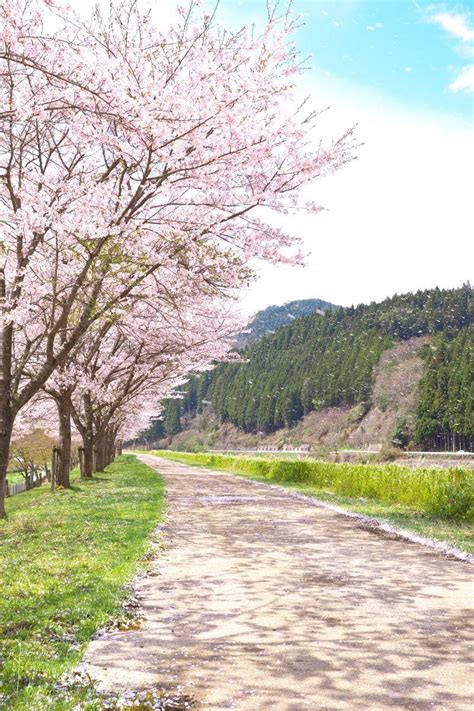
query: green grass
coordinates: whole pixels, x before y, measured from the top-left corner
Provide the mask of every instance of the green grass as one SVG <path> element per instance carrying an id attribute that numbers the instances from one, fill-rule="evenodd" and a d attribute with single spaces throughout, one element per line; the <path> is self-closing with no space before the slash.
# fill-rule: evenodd
<path id="1" fill-rule="evenodd" d="M 473 497 L 474 473 L 468 470 L 410 469 L 392 465 L 359 465 L 319 462 L 253 459 L 231 456 L 160 451 L 153 454 L 184 463 L 237 474 L 257 481 L 277 483 L 285 487 L 338 506 L 344 509 L 379 519 L 429 538 L 449 544 L 474 554 Z"/>
<path id="2" fill-rule="evenodd" d="M 104 472 L 87 481 L 74 478 L 72 490 L 59 490 L 52 494 L 46 486 L 7 499 L 8 520 L 0 522 L 0 709 L 56 710 L 100 708 L 97 701 L 84 701 L 88 691 L 58 692 L 54 684 L 78 663 L 87 644 L 96 630 L 121 613 L 126 594 L 124 584 L 133 578 L 149 545 L 150 535 L 162 515 L 164 503 L 164 484 L 158 473 L 126 454 Z"/>

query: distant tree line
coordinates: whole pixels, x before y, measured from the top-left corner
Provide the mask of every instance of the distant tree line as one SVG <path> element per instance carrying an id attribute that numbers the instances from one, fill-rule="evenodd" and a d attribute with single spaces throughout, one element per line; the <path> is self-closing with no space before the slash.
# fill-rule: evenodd
<path id="1" fill-rule="evenodd" d="M 166 434 L 172 435 L 181 429 L 181 417 L 201 412 L 204 404 L 210 402 L 220 420 L 232 422 L 244 431 L 270 433 L 283 426 L 290 427 L 310 411 L 329 406 L 351 405 L 370 400 L 374 370 L 383 352 L 398 341 L 424 335 L 433 335 L 432 345 L 423 350 L 424 374 L 420 384 L 420 397 L 416 421 L 416 439 L 421 446 L 432 449 L 469 448 L 473 446 L 473 337 L 474 307 L 473 290 L 469 283 L 460 288 L 449 290 L 435 289 L 393 296 L 380 303 L 341 308 L 321 314 L 315 313 L 295 321 L 242 350 L 243 362 L 222 364 L 201 376 L 192 376 L 182 391 L 182 398 L 165 402 L 163 421 Z"/>

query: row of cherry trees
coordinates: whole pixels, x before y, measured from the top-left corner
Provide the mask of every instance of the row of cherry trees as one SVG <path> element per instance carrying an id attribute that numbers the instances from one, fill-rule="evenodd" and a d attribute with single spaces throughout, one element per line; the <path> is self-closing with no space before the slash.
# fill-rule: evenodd
<path id="1" fill-rule="evenodd" d="M 296 20 L 269 11 L 267 24 L 261 33 L 245 28 L 237 32 L 224 31 L 196 0 L 178 10 L 175 20 L 163 29 L 137 0 L 119 0 L 83 19 L 58 0 L 2 0 L 0 11 L 0 516 L 4 516 L 5 479 L 13 430 L 34 426 L 51 416 L 51 402 L 55 403 L 63 457 L 61 484 L 68 485 L 71 420 L 83 439 L 86 476 L 92 472 L 92 449 L 99 449 L 99 467 L 119 434 L 144 425 L 156 402 L 182 381 L 187 372 L 202 370 L 225 355 L 236 322 L 228 303 L 251 278 L 253 259 L 293 263 L 300 260 L 294 238 L 275 226 L 271 214 L 319 208 L 302 200 L 301 188 L 350 160 L 353 149 L 352 131 L 325 145 L 315 139 L 316 114 L 295 98 L 294 80 L 301 70 L 300 60 L 289 40 Z"/>

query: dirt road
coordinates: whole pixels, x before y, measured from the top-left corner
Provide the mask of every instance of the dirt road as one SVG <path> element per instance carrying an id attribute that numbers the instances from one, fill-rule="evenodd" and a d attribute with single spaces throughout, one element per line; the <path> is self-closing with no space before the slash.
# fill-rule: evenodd
<path id="1" fill-rule="evenodd" d="M 418 545 L 373 534 L 350 519 L 281 490 L 217 472 L 212 472 L 143 455 L 141 459 L 166 477 L 169 505 L 166 530 L 166 549 L 153 564 L 152 575 L 140 581 L 138 591 L 143 604 L 144 624 L 139 631 L 112 634 L 93 642 L 86 657 L 86 670 L 108 688 L 180 687 L 197 698 L 202 709 L 236 709 L 240 711 L 322 709 L 404 710 L 441 709 L 452 711 L 472 709 L 470 656 L 473 565 L 449 559 Z"/>

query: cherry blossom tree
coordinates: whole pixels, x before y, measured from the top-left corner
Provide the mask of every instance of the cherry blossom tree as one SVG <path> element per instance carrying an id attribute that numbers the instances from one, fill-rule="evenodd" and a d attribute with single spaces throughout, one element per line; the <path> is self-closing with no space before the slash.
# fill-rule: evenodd
<path id="1" fill-rule="evenodd" d="M 109 321 L 89 331 L 80 348 L 48 381 L 44 389 L 58 404 L 60 442 L 62 455 L 59 484 L 69 486 L 69 462 L 71 435 L 71 415 L 83 441 L 84 463 L 84 476 L 91 476 L 93 469 L 93 451 L 96 451 L 96 470 L 101 471 L 109 461 L 118 434 L 131 412 L 156 413 L 159 400 L 170 395 L 173 389 L 183 383 L 190 372 L 199 372 L 210 367 L 212 361 L 222 360 L 227 354 L 231 338 L 241 324 L 231 308 L 218 302 L 207 304 L 190 304 L 187 309 L 153 304 L 141 299 L 131 312 L 118 321 Z"/>
<path id="2" fill-rule="evenodd" d="M 294 78 L 300 71 L 299 58 L 288 40 L 295 26 L 291 18 L 270 13 L 268 24 L 259 35 L 245 28 L 235 34 L 222 29 L 192 1 L 172 26 L 161 31 L 136 0 L 124 0 L 84 22 L 56 0 L 3 0 L 0 10 L 0 471 L 0 516 L 4 514 L 4 482 L 13 422 L 20 411 L 79 350 L 91 327 L 117 317 L 145 292 L 149 298 L 205 302 L 234 292 L 252 276 L 248 264 L 253 259 L 296 262 L 295 239 L 265 220 L 268 213 L 317 208 L 314 204 L 300 204 L 301 188 L 352 159 L 353 146 L 351 131 L 327 146 L 315 141 L 316 113 L 295 101 Z"/>

